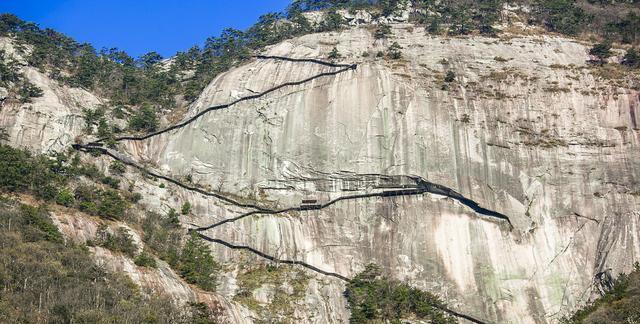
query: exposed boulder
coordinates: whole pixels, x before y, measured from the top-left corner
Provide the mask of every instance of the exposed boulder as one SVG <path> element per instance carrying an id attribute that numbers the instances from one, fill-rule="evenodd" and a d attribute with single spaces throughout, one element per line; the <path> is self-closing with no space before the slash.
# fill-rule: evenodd
<path id="1" fill-rule="evenodd" d="M 9 93 L 8 90 L 2 87 L 0 87 L 0 102 L 5 100 L 8 96 Z"/>

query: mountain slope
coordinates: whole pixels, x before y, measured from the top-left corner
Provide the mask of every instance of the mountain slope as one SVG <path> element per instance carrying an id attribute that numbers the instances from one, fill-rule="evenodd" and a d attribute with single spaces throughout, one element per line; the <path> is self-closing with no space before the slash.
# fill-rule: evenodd
<path id="1" fill-rule="evenodd" d="M 322 58 L 335 46 L 347 62 L 358 63 L 358 69 L 283 90 L 254 101 L 243 102 L 228 109 L 209 113 L 186 127 L 145 141 L 127 141 L 124 148 L 136 159 L 153 162 L 160 171 L 177 177 L 190 175 L 194 182 L 282 208 L 299 206 L 302 198 L 324 202 L 349 194 L 385 190 L 376 177 L 414 175 L 453 189 L 483 206 L 508 216 L 515 228 L 475 213 L 454 200 L 431 194 L 393 198 L 374 198 L 341 202 L 323 210 L 251 217 L 204 232 L 209 236 L 257 250 L 279 258 L 301 260 L 325 270 L 350 277 L 373 260 L 398 277 L 445 297 L 446 302 L 481 318 L 502 322 L 541 322 L 557 318 L 588 299 L 593 275 L 610 268 L 628 271 L 639 248 L 636 228 L 639 220 L 637 188 L 638 92 L 625 86 L 624 80 L 602 78 L 602 70 L 587 64 L 589 47 L 562 37 L 512 35 L 502 41 L 481 37 L 445 39 L 427 36 L 409 24 L 394 24 L 390 39 L 374 39 L 372 31 L 363 26 L 336 33 L 307 35 L 270 47 L 266 54 L 298 58 Z M 263 91 L 281 83 L 304 79 L 328 70 L 316 64 L 257 60 L 216 78 L 190 109 L 190 116 L 207 107 Z M 204 226 L 241 214 L 235 207 L 212 206 L 210 200 L 192 197 L 199 225 Z M 402 60 L 389 60 L 373 57 L 379 51 L 385 51 L 395 41 L 402 47 Z M 238 265 L 238 253 L 223 246 L 213 246 L 219 259 Z M 447 70 L 457 75 L 452 82 L 444 82 Z M 328 302 L 338 310 L 343 304 L 341 298 Z M 403 186 L 397 178 L 385 186 Z"/>
<path id="2" fill-rule="evenodd" d="M 143 219 L 146 211 L 162 214 L 189 206 L 180 222 L 210 241 L 211 252 L 222 265 L 214 300 L 221 300 L 234 322 L 282 320 L 292 322 L 345 323 L 350 316 L 343 294 L 346 279 L 354 277 L 370 263 L 378 263 L 386 274 L 441 297 L 451 310 L 488 322 L 533 323 L 555 322 L 599 292 L 593 278 L 609 271 L 629 271 L 639 252 L 640 199 L 638 193 L 639 130 L 637 76 L 613 64 L 600 67 L 588 63 L 589 46 L 573 39 L 542 33 L 537 28 L 514 28 L 499 38 L 431 36 L 401 17 L 391 23 L 389 33 L 376 38 L 376 26 L 358 25 L 336 32 L 316 33 L 287 40 L 266 48 L 263 54 L 291 59 L 257 58 L 216 77 L 189 108 L 183 122 L 212 106 L 221 105 L 287 85 L 261 96 L 208 112 L 182 127 L 142 140 L 123 139 L 103 156 L 84 155 L 108 173 L 114 156 L 153 173 L 150 177 L 131 167 L 118 179 L 142 197 L 132 214 Z M 58 84 L 33 70 L 26 76 L 45 92 L 31 104 L 8 103 L 0 112 L 1 125 L 9 129 L 9 144 L 41 151 L 66 149 L 82 131 L 80 124 L 56 117 L 54 102 L 74 115 L 103 101 L 95 95 Z M 137 276 L 129 261 L 98 254 L 116 269 Z M 193 295 L 190 288 L 172 275 L 169 283 L 150 278 L 150 285 L 177 285 L 181 295 Z M 334 57 L 346 66 L 319 64 L 308 59 L 326 59 L 335 47 Z M 76 140 L 88 145 L 96 139 L 85 135 Z"/>

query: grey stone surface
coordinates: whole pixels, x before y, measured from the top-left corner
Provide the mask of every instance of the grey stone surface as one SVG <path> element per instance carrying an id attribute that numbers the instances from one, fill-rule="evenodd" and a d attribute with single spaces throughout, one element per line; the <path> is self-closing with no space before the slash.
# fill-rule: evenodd
<path id="1" fill-rule="evenodd" d="M 148 162 L 162 172 L 178 177 L 190 174 L 198 184 L 273 207 L 299 206 L 301 199 L 329 200 L 346 194 L 371 192 L 366 179 L 372 175 L 414 175 L 449 187 L 491 209 L 509 216 L 515 228 L 477 214 L 458 202 L 436 195 L 343 201 L 321 211 L 293 212 L 277 216 L 254 216 L 210 230 L 207 235 L 254 248 L 279 258 L 302 260 L 322 269 L 351 277 L 371 261 L 380 264 L 391 275 L 438 294 L 455 309 L 497 323 L 552 323 L 591 297 L 593 276 L 600 271 L 627 272 L 640 254 L 640 204 L 638 178 L 640 170 L 638 92 L 596 77 L 586 65 L 588 46 L 566 38 L 547 36 L 518 36 L 503 40 L 479 37 L 449 38 L 426 36 L 422 29 L 408 24 L 393 24 L 393 37 L 376 41 L 367 27 L 354 27 L 341 32 L 307 35 L 269 47 L 266 54 L 302 58 L 323 58 L 335 45 L 347 61 L 359 63 L 357 70 L 277 91 L 264 98 L 208 114 L 187 127 L 143 142 L 128 142 L 119 148 L 136 160 Z M 27 76 L 45 90 L 45 96 L 30 106 L 1 109 L 0 126 L 9 125 L 12 144 L 36 148 L 63 147 L 82 129 L 82 121 L 68 121 L 83 106 L 100 101 L 94 95 L 53 85 L 35 70 Z M 250 95 L 288 81 L 304 79 L 331 68 L 308 63 L 256 60 L 217 77 L 190 108 L 190 116 L 207 107 Z M 130 176 L 149 210 L 162 211 L 188 200 L 193 203 L 193 216 L 182 220 L 187 224 L 207 225 L 247 211 L 169 185 L 167 190 L 134 174 Z M 340 281 L 311 273 L 305 299 L 295 309 L 301 323 L 340 323 L 349 319 Z M 235 276 L 241 265 L 258 263 L 259 257 L 211 244 L 213 253 L 229 270 L 221 281 L 220 294 L 230 301 L 238 289 Z M 401 61 L 374 58 L 395 40 L 403 47 Z M 457 79 L 442 90 L 446 71 L 454 71 Z M 248 321 L 245 308 L 241 308 L 237 320 Z"/>
<path id="2" fill-rule="evenodd" d="M 8 95 L 9 94 L 7 89 L 2 87 L 0 87 L 0 101 L 4 101 L 7 97 Z"/>
<path id="3" fill-rule="evenodd" d="M 427 36 L 419 29 L 395 23 L 393 39 L 376 41 L 366 28 L 353 28 L 343 32 L 309 35 L 270 47 L 267 54 L 303 58 L 325 56 L 335 45 L 344 56 L 344 62 L 358 62 L 358 70 L 282 90 L 265 98 L 209 114 L 182 130 L 141 143 L 129 143 L 126 150 L 138 158 L 154 161 L 165 173 L 193 176 L 196 182 L 224 191 L 284 207 L 298 205 L 303 197 L 327 199 L 346 194 L 344 174 L 416 175 L 452 188 L 488 207 L 511 217 L 514 229 L 476 214 L 452 200 L 433 195 L 418 197 L 376 198 L 340 203 L 324 210 L 248 218 L 211 231 L 210 236 L 249 246 L 281 258 L 300 259 L 326 270 L 352 276 L 370 262 L 379 263 L 394 276 L 438 294 L 458 310 L 492 321 L 518 323 L 553 322 L 590 297 L 593 274 L 606 269 L 629 270 L 640 251 L 638 182 L 638 116 L 632 113 L 638 103 L 638 92 L 597 82 L 586 63 L 588 47 L 572 40 L 546 36 L 516 37 L 506 41 L 477 37 L 449 39 Z M 308 63 L 255 61 L 218 77 L 192 106 L 190 113 L 290 81 L 304 79 L 328 68 Z M 395 40 L 404 48 L 402 60 L 390 61 L 372 58 Z M 345 314 L 322 321 L 340 321 L 348 316 L 342 298 L 322 301 Z M 198 221 L 202 226 L 232 216 L 203 212 Z M 214 245 L 218 257 L 233 263 L 238 252 Z M 453 70 L 457 80 L 442 91 L 444 73 Z"/>

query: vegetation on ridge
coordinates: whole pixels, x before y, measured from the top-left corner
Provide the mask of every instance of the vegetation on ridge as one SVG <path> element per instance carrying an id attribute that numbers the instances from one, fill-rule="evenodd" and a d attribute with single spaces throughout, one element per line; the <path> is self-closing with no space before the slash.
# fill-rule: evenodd
<path id="1" fill-rule="evenodd" d="M 32 23 L 26 22 L 11 14 L 0 14 L 0 36 L 12 37 L 30 65 L 38 68 L 53 78 L 73 86 L 85 88 L 111 100 L 105 115 L 110 113 L 118 118 L 130 117 L 129 128 L 134 131 L 152 131 L 159 125 L 155 112 L 174 108 L 177 102 L 192 101 L 215 76 L 248 59 L 250 55 L 266 46 L 293 37 L 315 32 L 325 32 L 341 29 L 346 22 L 336 9 L 352 10 L 365 9 L 372 13 L 374 18 L 393 15 L 408 2 L 412 4 L 411 21 L 424 26 L 426 32 L 435 34 L 462 35 L 476 32 L 487 35 L 497 34 L 493 26 L 504 19 L 502 11 L 505 0 L 446 0 L 438 2 L 423 0 L 294 0 L 285 11 L 265 14 L 252 26 L 246 30 L 226 29 L 218 36 L 208 38 L 201 47 L 195 46 L 165 61 L 157 52 L 150 52 L 135 59 L 117 48 L 105 48 L 98 50 L 86 43 L 80 43 L 51 29 L 43 29 Z M 509 3 L 529 6 L 531 12 L 520 12 L 527 23 L 541 25 L 551 31 L 572 35 L 597 31 L 602 39 L 634 44 L 638 42 L 640 30 L 640 9 L 635 1 L 559 0 L 516 0 Z M 18 84 L 21 101 L 28 101 L 30 97 L 42 95 L 37 89 L 24 82 Z M 308 20 L 304 13 L 313 10 L 325 11 L 323 20 L 316 24 Z M 103 136 L 123 131 L 102 122 Z M 382 24 L 376 33 L 377 38 L 388 37 L 390 30 Z M 399 57 L 400 51 L 392 51 L 389 57 Z M 15 70 L 15 67 L 0 66 L 0 70 Z M 11 72 L 3 78 L 16 78 Z"/>
<path id="2" fill-rule="evenodd" d="M 158 110 L 172 108 L 178 99 L 193 100 L 215 76 L 248 59 L 253 52 L 288 38 L 314 32 L 334 31 L 343 27 L 346 21 L 336 10 L 368 9 L 377 17 L 393 15 L 403 1 L 297 0 L 285 12 L 263 15 L 255 25 L 245 31 L 227 29 L 218 36 L 209 38 L 202 47 L 194 47 L 165 62 L 159 54 L 152 51 L 136 59 L 115 48 L 97 50 L 89 44 L 81 44 L 59 33 L 25 22 L 10 14 L 0 15 L 0 36 L 12 37 L 29 63 L 55 79 L 72 86 L 85 88 L 112 100 L 109 107 L 88 107 L 85 112 L 88 133 L 96 132 L 99 137 L 109 137 L 121 130 L 107 122 L 109 114 L 120 120 L 128 117 L 128 129 L 139 132 L 153 131 L 159 127 Z M 26 321 L 91 321 L 100 317 L 112 322 L 131 321 L 138 322 L 189 321 L 163 299 L 146 299 L 137 287 L 125 278 L 100 270 L 95 272 L 85 246 L 62 245 L 62 236 L 43 212 L 25 207 L 19 214 L 2 217 L 15 225 L 0 224 L 10 229 L 0 239 L 10 247 L 1 254 L 0 282 L 9 293 L 0 297 L 0 321 L 8 318 Z M 127 167 L 114 161 L 109 169 L 110 175 L 105 175 L 93 166 L 80 164 L 76 158 L 64 154 L 35 156 L 27 152 L 0 145 L 0 188 L 12 192 L 27 192 L 45 201 L 80 210 L 107 220 L 126 220 L 128 207 L 141 197 L 122 189 L 121 176 Z M 142 223 L 144 241 L 149 249 L 137 254 L 137 249 L 126 231 L 109 232 L 102 227 L 95 244 L 134 258 L 136 265 L 150 267 L 158 266 L 152 254 L 169 263 L 189 282 L 207 290 L 215 290 L 218 266 L 203 242 L 194 235 L 183 245 L 177 212 L 171 209 L 167 216 L 149 215 Z M 637 44 L 640 25 L 636 4 L 562 0 L 535 0 L 530 2 L 518 1 L 533 8 L 527 22 L 567 35 L 578 35 L 596 30 L 604 41 L 594 46 L 591 53 L 603 64 L 611 54 L 610 41 Z M 436 323 L 447 323 L 453 320 L 435 305 L 443 305 L 435 296 L 384 277 L 376 267 L 370 266 L 348 284 L 345 294 L 351 308 L 353 323 L 384 321 L 396 322 L 405 318 L 429 319 Z M 477 33 L 492 36 L 499 32 L 493 27 L 501 20 L 503 0 L 451 1 L 414 1 L 411 20 L 423 26 L 426 32 L 453 36 Z M 619 314 L 632 314 L 621 319 L 638 319 L 631 305 L 637 302 L 631 293 L 636 290 L 633 275 L 618 278 L 617 288 L 574 318 L 579 322 L 610 305 Z M 10 86 L 20 102 L 27 102 L 43 93 L 19 74 L 17 64 L 0 52 L 0 86 Z M 78 297 L 76 286 L 90 285 L 93 291 L 114 298 L 109 301 L 94 299 L 94 295 Z M 32 249 L 44 251 L 43 265 L 34 265 L 33 259 L 21 260 L 16 254 L 27 252 L 37 254 Z M 622 64 L 633 68 L 640 65 L 638 52 L 632 47 L 625 56 Z M 401 46 L 393 42 L 386 51 L 377 54 L 392 59 L 402 59 Z M 324 20 L 314 25 L 303 14 L 310 10 L 325 10 Z M 391 27 L 382 24 L 375 32 L 375 39 L 391 39 Z M 33 273 L 37 273 L 40 286 L 27 287 Z M 78 177 L 88 178 L 91 184 L 80 185 L 72 180 Z M 190 214 L 191 206 L 187 201 L 179 211 L 184 215 Z M 66 299 L 52 301 L 48 292 L 62 294 Z M 342 57 L 335 46 L 328 56 L 336 60 Z M 455 74 L 449 70 L 444 82 L 455 82 Z M 44 304 L 34 302 L 47 293 Z M 207 313 L 199 304 L 197 314 Z"/>
<path id="3" fill-rule="evenodd" d="M 17 100 L 22 103 L 29 103 L 35 97 L 39 97 L 43 95 L 43 91 L 31 83 L 19 70 L 18 63 L 11 58 L 7 57 L 5 50 L 0 50 L 0 87 L 6 88 L 10 93 L 15 95 Z M 0 100 L 4 100 L 6 98 L 0 98 Z"/>
<path id="4" fill-rule="evenodd" d="M 127 220 L 135 222 L 129 211 L 129 207 L 140 197 L 129 190 L 120 190 L 120 181 L 99 171 L 94 165 L 81 162 L 77 154 L 70 157 L 62 153 L 49 156 L 45 155 L 33 155 L 27 151 L 0 144 L 0 190 L 15 193 L 24 193 L 33 195 L 45 203 L 49 202 L 76 209 L 92 215 L 98 216 L 104 220 Z M 215 291 L 216 273 L 218 267 L 203 242 L 197 237 L 189 239 L 181 250 L 182 242 L 182 234 L 175 210 L 171 210 L 165 219 L 155 215 L 147 216 L 141 225 L 144 231 L 143 238 L 151 250 L 142 253 L 152 252 L 175 268 L 187 281 L 207 290 Z M 154 266 L 151 255 L 140 255 L 127 230 L 123 228 L 111 231 L 104 226 L 99 229 L 97 239 L 86 244 L 101 246 L 136 259 L 142 266 Z M 118 163 L 112 163 L 109 169 L 115 171 L 113 175 L 122 174 L 126 168 Z M 190 210 L 190 203 L 184 203 L 183 212 Z M 82 178 L 90 181 L 78 181 Z"/>
<path id="5" fill-rule="evenodd" d="M 5 323 L 193 323 L 198 319 L 209 319 L 198 305 L 188 308 L 180 309 L 171 302 L 169 297 L 156 293 L 146 293 L 123 274 L 110 273 L 94 262 L 87 247 L 64 241 L 61 234 L 51 220 L 45 207 L 33 207 L 16 203 L 2 198 L 0 202 L 0 244 L 2 248 L 0 255 L 0 322 Z M 199 323 L 209 323 L 212 321 L 203 321 Z"/>

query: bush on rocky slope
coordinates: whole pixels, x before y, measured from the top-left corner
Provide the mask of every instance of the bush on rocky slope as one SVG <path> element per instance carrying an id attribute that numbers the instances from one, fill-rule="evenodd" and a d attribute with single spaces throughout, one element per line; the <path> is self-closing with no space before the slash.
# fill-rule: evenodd
<path id="1" fill-rule="evenodd" d="M 169 213 L 166 217 L 153 213 L 149 213 L 142 222 L 141 226 L 143 230 L 143 240 L 148 248 L 157 256 L 168 263 L 174 268 L 177 268 L 179 262 L 182 231 L 175 210 L 171 209 Z"/>
<path id="2" fill-rule="evenodd" d="M 96 240 L 90 243 L 103 247 L 112 251 L 122 253 L 131 258 L 134 258 L 137 251 L 137 247 L 133 240 L 131 235 L 127 229 L 123 227 L 120 227 L 115 230 L 109 230 L 105 224 L 103 224 L 98 228 Z"/>
<path id="3" fill-rule="evenodd" d="M 32 194 L 45 201 L 53 201 L 64 206 L 78 209 L 86 213 L 99 216 L 107 220 L 124 220 L 131 202 L 127 200 L 126 191 L 117 190 L 118 179 L 105 176 L 92 165 L 84 165 L 76 159 L 69 159 L 64 153 L 53 156 L 33 155 L 27 151 L 0 144 L 0 189 L 11 192 Z M 180 252 L 182 231 L 180 229 L 175 210 L 172 210 L 166 219 L 152 213 L 143 221 L 144 239 L 150 249 L 176 269 L 189 282 L 209 291 L 215 290 L 217 265 L 205 244 L 197 237 L 191 237 Z M 114 251 L 121 252 L 133 258 L 137 251 L 127 232 L 120 230 L 112 233 L 103 228 L 99 234 L 99 238 L 94 244 L 102 246 Z M 82 175 L 95 182 L 92 184 L 78 184 L 75 180 Z M 187 215 L 191 207 L 189 203 L 185 203 L 181 211 Z M 101 187 L 95 183 L 100 182 L 110 187 Z M 140 260 L 146 265 L 152 265 L 148 260 Z"/>
<path id="4" fill-rule="evenodd" d="M 129 120 L 129 129 L 136 131 L 154 131 L 158 126 L 158 118 L 155 111 L 148 105 L 144 105 L 142 108 L 135 112 L 133 116 Z"/>
<path id="5" fill-rule="evenodd" d="M 434 295 L 409 286 L 410 285 L 384 277 L 376 265 L 368 265 L 365 270 L 357 275 L 348 283 L 344 294 L 347 299 L 351 314 L 350 323 L 399 323 L 403 319 L 417 318 L 423 320 L 428 320 L 432 323 L 456 323 L 455 319 L 451 317 L 434 305 L 445 306 L 442 302 Z"/>
<path id="6" fill-rule="evenodd" d="M 630 68 L 636 68 L 640 67 L 640 53 L 634 48 L 632 48 L 628 50 L 623 58 L 622 64 Z"/>
<path id="7" fill-rule="evenodd" d="M 74 177 L 85 176 L 113 187 L 117 187 L 118 180 L 104 175 L 96 169 L 90 165 L 83 165 L 77 159 L 70 160 L 68 156 L 61 153 L 50 156 L 42 155 L 33 155 L 27 151 L 13 148 L 7 145 L 0 144 L 0 189 L 14 192 L 29 193 L 45 201 L 55 201 L 59 204 L 69 207 L 75 207 L 90 214 L 94 214 L 106 219 L 123 219 L 129 204 L 121 192 L 112 188 L 104 188 L 94 185 L 80 185 L 76 187 L 72 196 L 67 186 L 68 182 Z"/>
<path id="8" fill-rule="evenodd" d="M 603 42 L 605 43 L 600 43 L 596 44 L 590 49 L 589 54 L 595 57 L 596 57 L 598 63 L 602 65 L 602 64 L 606 63 L 606 60 L 614 54 L 611 51 L 611 44 L 607 42 Z"/>
<path id="9" fill-rule="evenodd" d="M 54 198 L 58 192 L 57 188 L 62 186 L 66 183 L 67 175 L 63 166 L 64 159 L 61 155 L 49 157 L 41 156 L 34 156 L 27 151 L 13 148 L 7 145 L 0 145 L 0 188 L 6 190 L 18 192 L 30 192 L 34 194 L 39 198 L 46 200 L 50 200 Z"/>
<path id="10" fill-rule="evenodd" d="M 184 234 L 184 230 L 180 227 L 177 213 L 174 209 L 170 209 L 169 213 L 165 216 L 154 213 L 149 213 L 142 222 L 141 226 L 143 230 L 143 239 L 149 251 L 168 263 L 173 268 L 188 282 L 208 291 L 215 291 L 219 266 L 210 253 L 208 247 L 194 232 L 183 245 L 182 238 Z"/>
<path id="11" fill-rule="evenodd" d="M 94 263 L 86 247 L 64 242 L 61 235 L 51 221 L 45 209 L 32 207 L 4 200 L 0 201 L 0 243 L 2 247 L 0 255 L 0 322 L 5 323 L 138 323 L 192 323 L 191 310 L 180 310 L 171 303 L 168 298 L 154 294 L 145 294 L 128 278 L 122 275 L 109 273 Z"/>
<path id="12" fill-rule="evenodd" d="M 0 86 L 11 89 L 12 95 L 18 96 L 16 98 L 19 102 L 24 103 L 31 102 L 32 98 L 43 96 L 43 91 L 39 88 L 28 81 L 20 71 L 17 62 L 12 59 L 7 57 L 5 50 L 0 50 Z"/>

